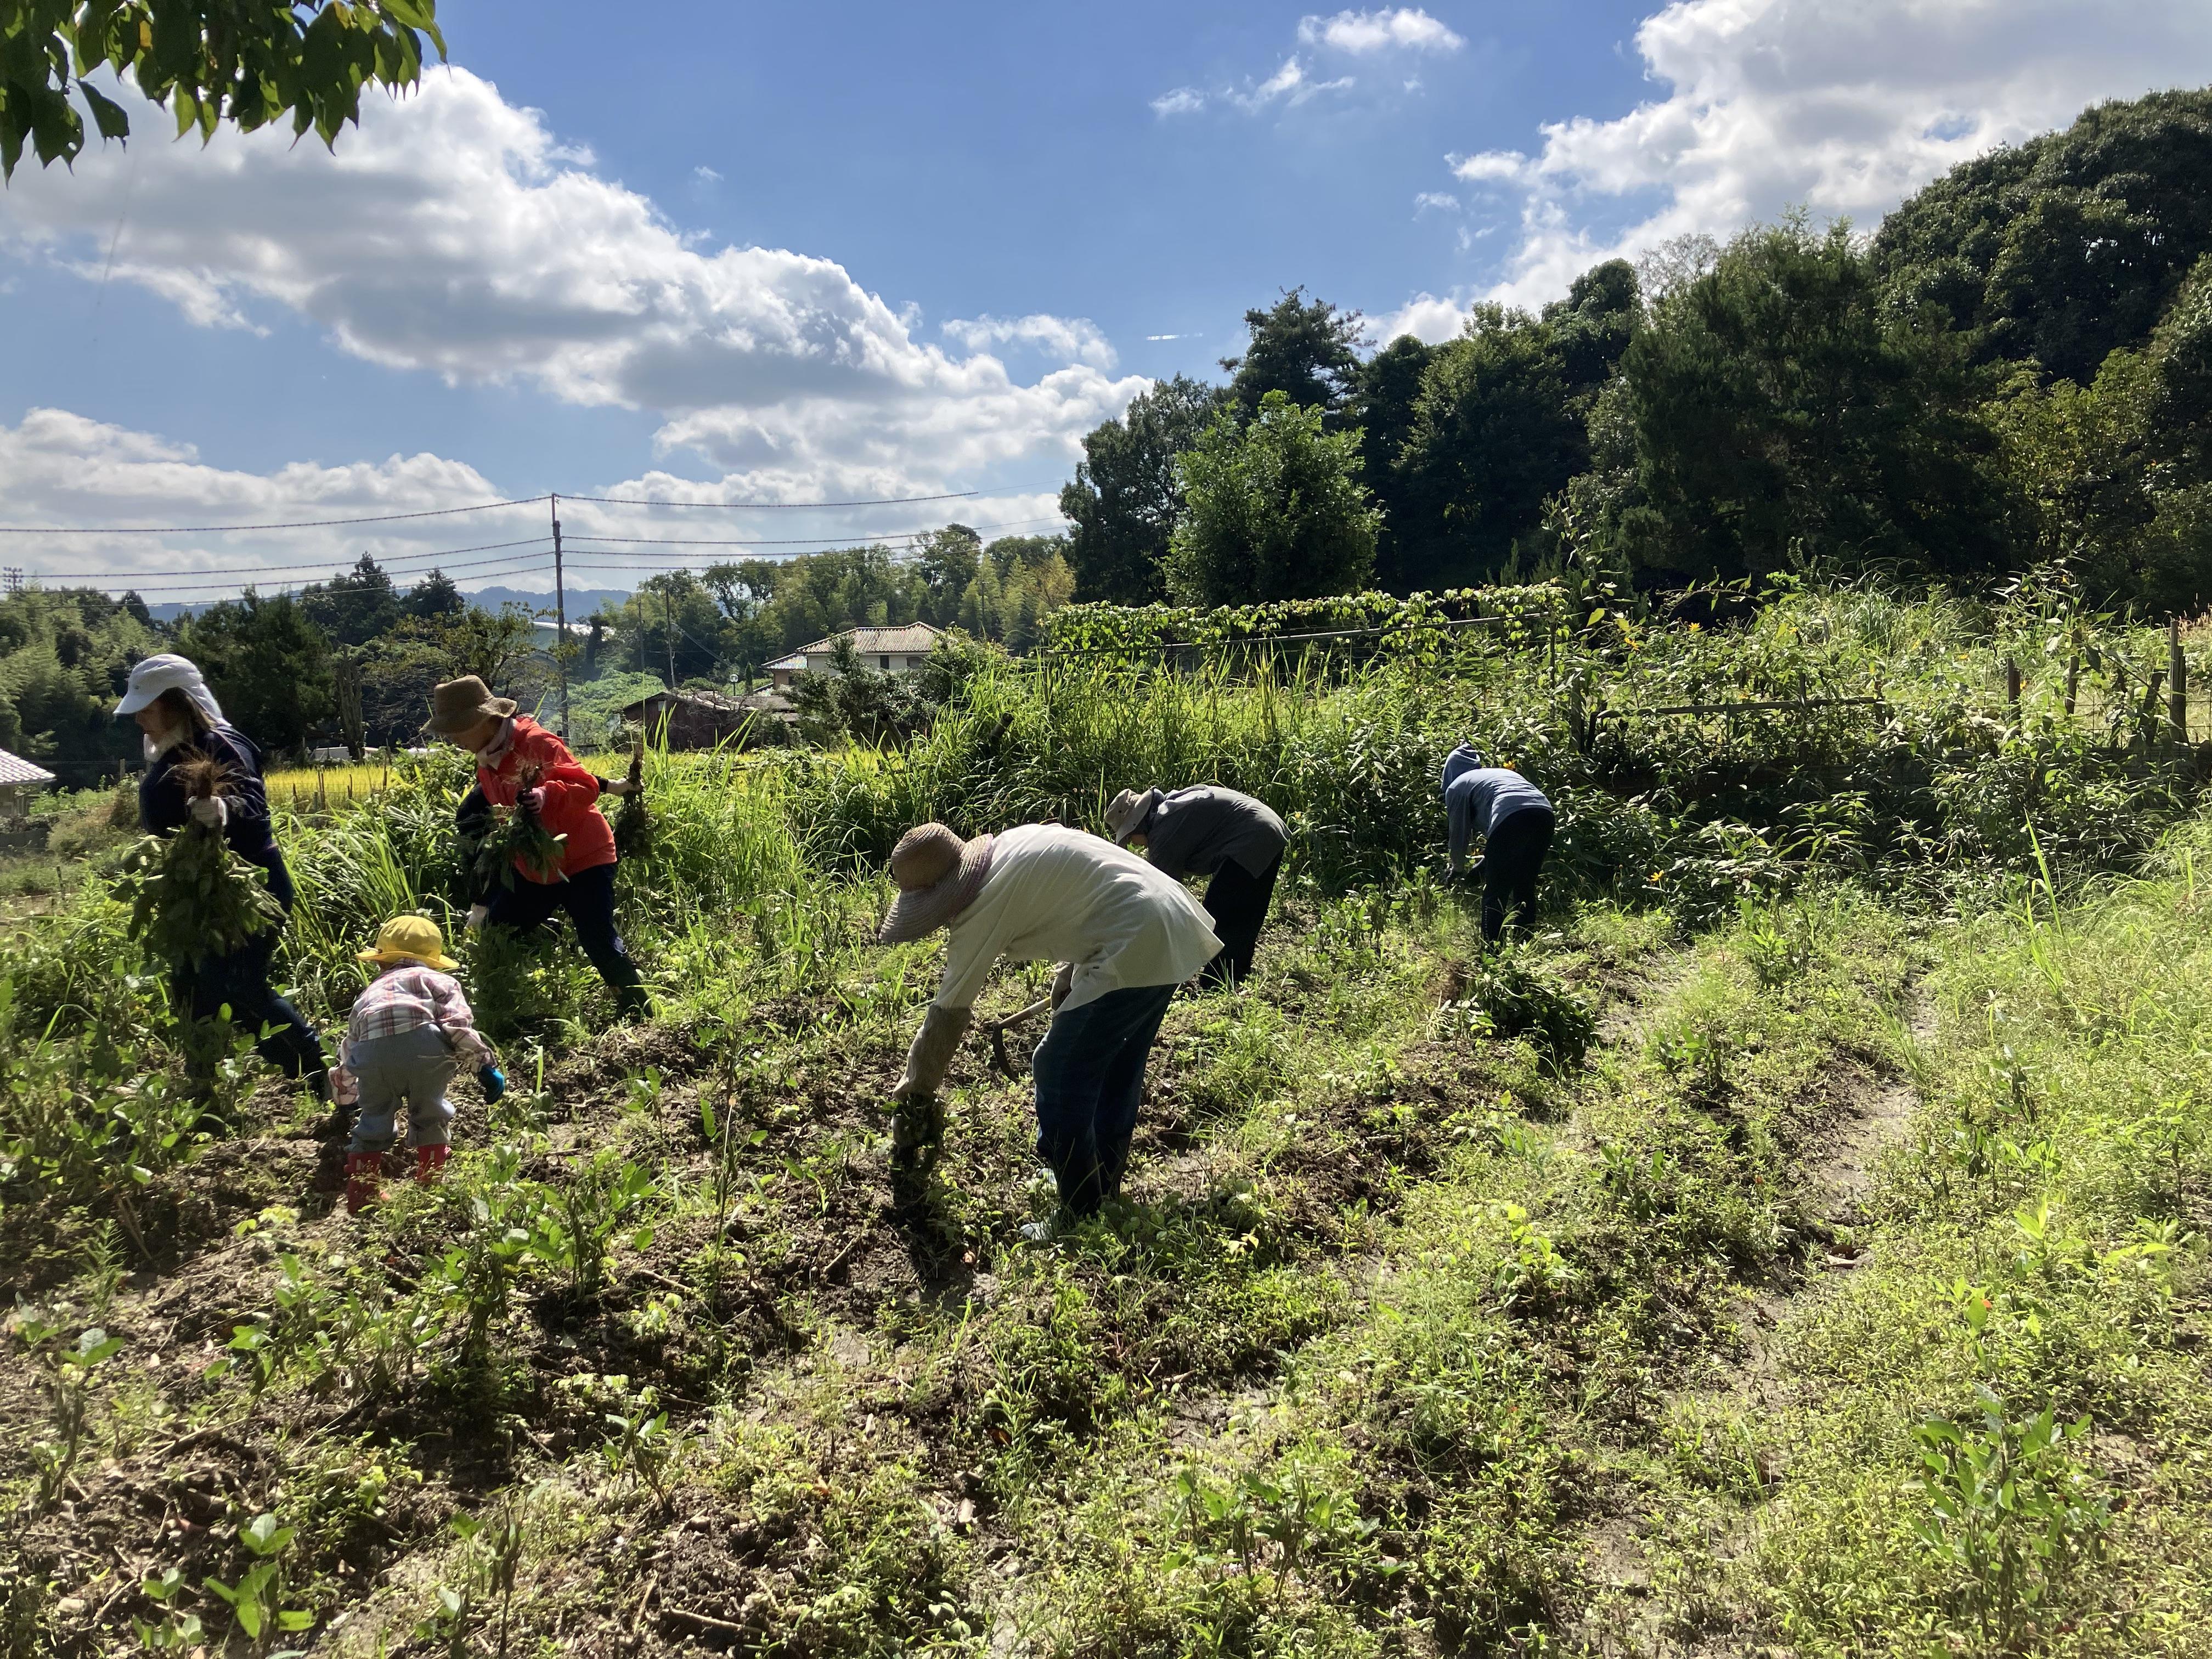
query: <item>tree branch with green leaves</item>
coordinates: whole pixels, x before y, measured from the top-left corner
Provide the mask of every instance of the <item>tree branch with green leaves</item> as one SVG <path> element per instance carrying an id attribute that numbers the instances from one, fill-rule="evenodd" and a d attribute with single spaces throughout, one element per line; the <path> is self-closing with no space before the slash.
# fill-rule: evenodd
<path id="1" fill-rule="evenodd" d="M 447 48 L 434 18 L 434 0 L 0 0 L 0 177 L 11 178 L 27 142 L 41 165 L 72 163 L 86 145 L 85 111 L 103 139 L 125 140 L 131 131 L 126 110 L 87 78 L 104 67 L 174 114 L 178 137 L 198 128 L 204 143 L 225 121 L 249 132 L 289 115 L 295 137 L 313 131 L 330 147 L 344 124 L 358 124 L 362 89 L 371 82 L 397 93 L 419 85 L 425 35 L 443 62 Z"/>

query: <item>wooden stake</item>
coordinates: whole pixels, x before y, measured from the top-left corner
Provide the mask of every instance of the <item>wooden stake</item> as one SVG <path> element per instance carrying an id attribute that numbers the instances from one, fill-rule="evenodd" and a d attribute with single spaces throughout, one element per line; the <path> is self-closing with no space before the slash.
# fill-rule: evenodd
<path id="1" fill-rule="evenodd" d="M 2186 664 L 2181 641 L 2179 621 L 2177 617 L 2170 620 L 2168 632 L 2169 683 L 2168 697 L 2169 719 L 2178 742 L 2185 744 L 2188 740 Z"/>
<path id="2" fill-rule="evenodd" d="M 2021 672 L 2015 659 L 2008 655 L 2004 665 L 2008 702 L 2016 709 L 2021 699 L 2022 680 Z"/>
<path id="3" fill-rule="evenodd" d="M 2081 655 L 2077 649 L 2069 658 L 2066 679 L 2063 707 L 2065 714 L 2071 717 L 2075 712 L 2081 663 Z"/>

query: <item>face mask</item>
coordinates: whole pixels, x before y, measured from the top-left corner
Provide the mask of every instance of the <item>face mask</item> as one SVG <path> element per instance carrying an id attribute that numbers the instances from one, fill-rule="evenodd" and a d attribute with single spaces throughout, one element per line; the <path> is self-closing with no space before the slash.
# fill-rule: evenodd
<path id="1" fill-rule="evenodd" d="M 173 749 L 186 742 L 191 735 L 191 728 L 185 722 L 165 728 L 158 733 L 144 734 L 142 744 L 145 759 L 149 765 Z"/>

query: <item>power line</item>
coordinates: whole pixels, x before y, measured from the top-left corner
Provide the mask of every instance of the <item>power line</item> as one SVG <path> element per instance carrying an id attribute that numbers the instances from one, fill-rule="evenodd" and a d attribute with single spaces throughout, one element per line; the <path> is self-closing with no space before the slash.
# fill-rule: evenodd
<path id="1" fill-rule="evenodd" d="M 33 578 L 59 581 L 100 579 L 126 580 L 141 574 L 208 575 L 284 574 L 331 570 L 341 574 L 358 568 L 358 561 L 341 557 L 307 564 L 218 568 L 204 570 L 76 572 L 33 572 Z M 371 560 L 381 569 L 404 563 L 441 560 L 460 554 L 490 551 L 543 544 L 550 538 L 543 534 L 513 541 L 426 552 L 394 555 L 383 561 Z"/>
<path id="2" fill-rule="evenodd" d="M 0 526 L 0 535 L 157 535 L 249 532 L 333 527 L 404 521 L 532 505 L 552 499 L 548 494 L 449 507 L 325 520 L 242 524 L 157 526 Z M 906 497 L 864 499 L 836 501 L 767 502 L 690 501 L 563 495 L 562 500 L 612 505 L 738 510 L 830 510 L 922 503 L 1031 492 L 1030 486 L 1007 486 L 989 490 L 975 489 Z"/>
<path id="3" fill-rule="evenodd" d="M 900 498 L 811 502 L 739 502 L 670 501 L 645 498 L 616 498 L 562 494 L 562 501 L 632 506 L 741 510 L 815 510 L 924 503 L 977 497 L 986 493 L 976 489 Z"/>
<path id="4" fill-rule="evenodd" d="M 0 535 L 151 535 L 222 533 L 345 526 L 447 516 L 534 504 L 548 498 L 540 495 L 446 508 L 320 520 L 252 524 L 155 526 L 0 526 Z"/>
<path id="5" fill-rule="evenodd" d="M 258 590 L 260 585 L 253 582 L 217 584 L 212 589 L 199 583 L 134 585 L 131 590 L 143 596 L 159 593 L 184 594 L 187 599 L 204 596 L 211 599 L 236 596 L 251 590 Z M 546 568 L 543 561 L 532 559 L 517 562 L 507 559 L 482 562 L 500 567 L 493 569 L 476 568 L 470 580 L 483 580 L 490 577 L 538 571 Z M 305 584 L 291 582 L 277 585 L 274 592 L 295 595 Z"/>
<path id="6" fill-rule="evenodd" d="M 876 544 L 893 541 L 909 541 L 937 533 L 943 526 L 931 526 L 925 529 L 877 532 L 858 541 L 819 536 L 787 538 L 686 538 L 597 536 L 568 532 L 565 538 L 571 543 L 590 543 L 600 547 L 632 545 L 681 547 L 809 546 L 830 548 Z M 1012 521 L 1003 521 L 967 527 L 976 531 L 1008 528 L 1059 520 L 1060 515 L 1053 514 Z"/>

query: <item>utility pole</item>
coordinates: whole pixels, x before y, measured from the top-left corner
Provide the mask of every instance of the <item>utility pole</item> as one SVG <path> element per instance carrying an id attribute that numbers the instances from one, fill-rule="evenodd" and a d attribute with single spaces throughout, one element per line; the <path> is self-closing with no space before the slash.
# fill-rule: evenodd
<path id="1" fill-rule="evenodd" d="M 560 734 L 564 744 L 569 739 L 569 705 L 568 677 L 565 651 L 568 641 L 566 628 L 565 606 L 565 581 L 561 523 L 558 517 L 558 497 L 556 493 L 549 495 L 556 574 L 556 641 L 554 654 L 559 686 Z"/>
<path id="2" fill-rule="evenodd" d="M 668 670 L 667 683 L 669 690 L 672 691 L 675 688 L 673 642 L 674 639 L 674 625 L 672 617 L 672 585 L 664 587 L 665 623 L 667 647 Z"/>
<path id="3" fill-rule="evenodd" d="M 4 570 L 5 592 L 9 595 L 20 593 L 24 587 L 24 572 L 21 568 L 7 567 Z"/>

